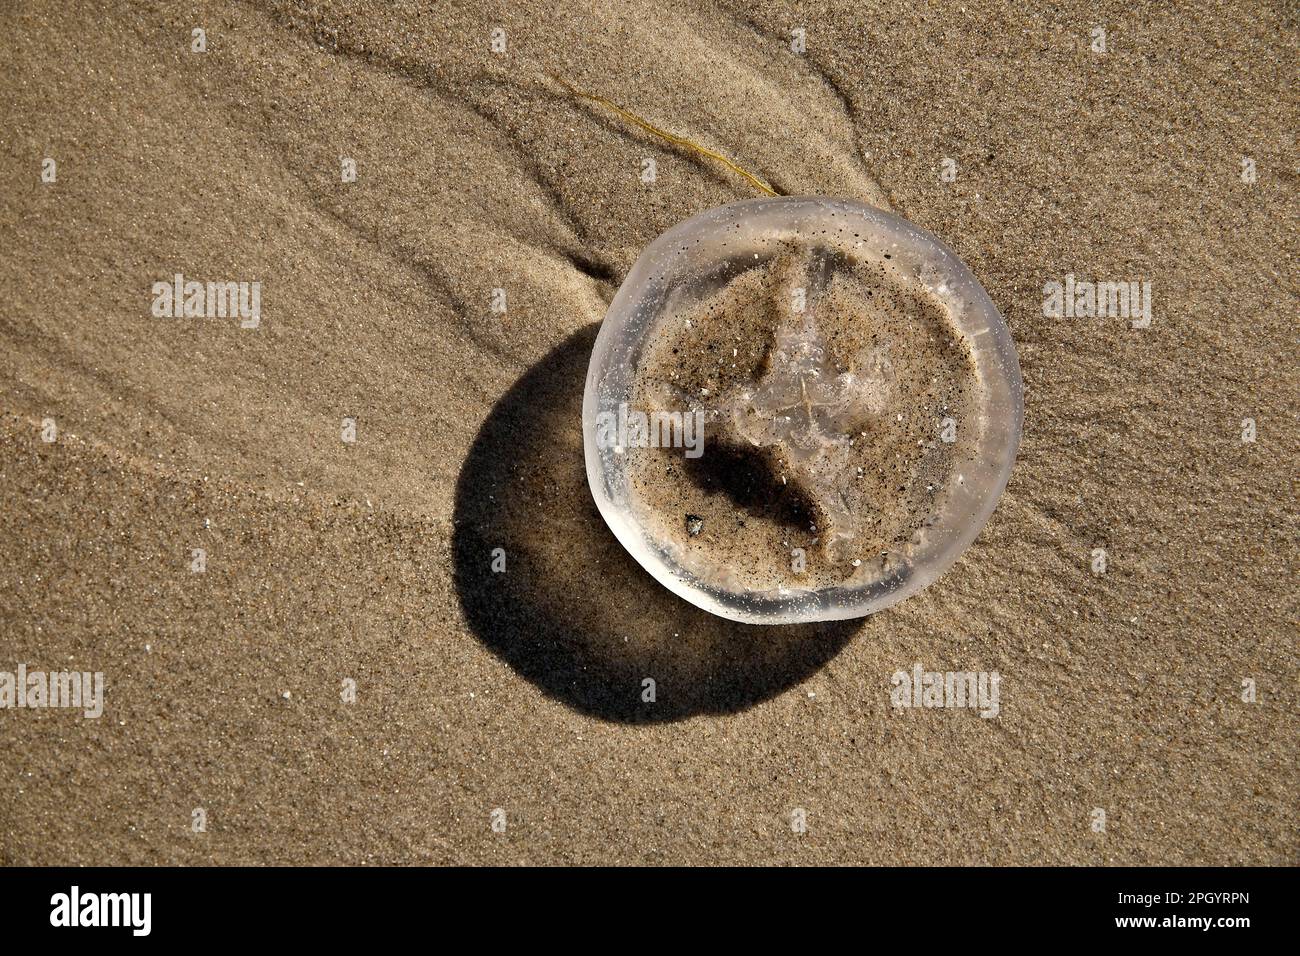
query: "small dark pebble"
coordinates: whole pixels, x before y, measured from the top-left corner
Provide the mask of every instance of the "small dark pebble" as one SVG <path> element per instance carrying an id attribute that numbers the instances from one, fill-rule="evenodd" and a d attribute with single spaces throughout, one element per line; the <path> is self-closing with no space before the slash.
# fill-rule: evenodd
<path id="1" fill-rule="evenodd" d="M 687 514 L 685 518 L 686 529 L 690 537 L 696 537 L 702 532 L 703 524 L 703 519 L 697 515 Z"/>

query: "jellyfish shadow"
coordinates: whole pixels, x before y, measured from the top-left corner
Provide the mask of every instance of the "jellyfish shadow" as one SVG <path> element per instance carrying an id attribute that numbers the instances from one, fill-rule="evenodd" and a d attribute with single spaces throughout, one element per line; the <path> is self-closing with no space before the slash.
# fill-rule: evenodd
<path id="1" fill-rule="evenodd" d="M 665 589 L 626 552 L 600 517 L 586 482 L 581 416 L 586 369 L 598 324 L 575 333 L 527 372 L 496 405 L 479 431 L 457 481 L 453 534 L 454 579 L 462 609 L 473 632 L 482 643 L 547 694 L 584 713 L 615 722 L 663 722 L 704 714 L 733 714 L 768 699 L 805 680 L 838 654 L 862 621 L 770 626 L 739 624 L 702 611 Z"/>

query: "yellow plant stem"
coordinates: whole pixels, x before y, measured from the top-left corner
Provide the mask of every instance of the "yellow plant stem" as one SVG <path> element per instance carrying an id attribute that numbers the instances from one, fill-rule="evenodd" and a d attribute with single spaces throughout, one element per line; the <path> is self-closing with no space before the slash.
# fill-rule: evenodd
<path id="1" fill-rule="evenodd" d="M 577 89 L 563 78 L 550 74 L 552 78 L 566 88 L 571 94 L 597 103 L 615 112 L 632 124 L 674 145 L 680 146 L 721 163 L 736 173 L 742 176 L 763 193 L 772 196 L 782 195 L 766 182 L 726 157 L 691 140 L 656 127 L 648 121 L 604 97 Z"/>

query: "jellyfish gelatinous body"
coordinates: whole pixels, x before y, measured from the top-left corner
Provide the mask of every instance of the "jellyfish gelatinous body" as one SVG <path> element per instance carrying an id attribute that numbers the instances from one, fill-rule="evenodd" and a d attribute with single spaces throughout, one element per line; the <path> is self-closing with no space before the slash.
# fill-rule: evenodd
<path id="1" fill-rule="evenodd" d="M 583 409 L 587 475 L 600 512 L 621 543 L 657 580 L 691 603 L 723 617 L 754 623 L 787 623 L 861 617 L 904 599 L 936 580 L 974 539 L 996 505 L 1014 462 L 1023 416 L 1021 379 L 1013 341 L 997 309 L 966 266 L 934 236 L 895 216 L 851 200 L 796 197 L 737 202 L 705 212 L 669 230 L 646 249 L 623 282 L 600 329 L 589 366 Z"/>

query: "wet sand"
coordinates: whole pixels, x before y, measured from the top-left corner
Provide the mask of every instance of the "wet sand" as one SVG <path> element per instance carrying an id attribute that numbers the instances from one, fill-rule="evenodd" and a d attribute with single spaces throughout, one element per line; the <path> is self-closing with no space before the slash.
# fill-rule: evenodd
<path id="1" fill-rule="evenodd" d="M 767 863 L 1296 864 L 1296 572 L 1296 20 L 1276 5 L 1014 7 L 974 0 L 903 11 L 881 4 L 529 3 L 392 10 L 388 4 L 8 4 L 0 15 L 0 176 L 0 666 L 104 672 L 105 715 L 94 721 L 65 710 L 0 710 L 0 862 L 7 864 L 312 863 Z M 939 236 L 962 256 L 1008 319 L 1026 380 L 1026 425 L 1018 463 L 997 513 L 956 566 L 928 591 L 865 621 L 807 629 L 744 627 L 695 611 L 641 572 L 603 526 L 584 483 L 580 402 L 594 327 L 640 250 L 677 221 L 754 192 L 742 178 L 567 94 L 553 73 L 731 157 L 787 193 L 847 196 L 886 207 Z M 924 668 L 1001 674 L 1000 713 L 890 707 L 891 674 Z M 1067 278 L 1151 281 L 1154 321 L 1043 315 L 1044 284 Z M 153 285 L 184 280 L 260 283 L 260 320 L 154 316 Z M 1107 53 L 1089 49 L 1097 22 L 1106 24 Z M 806 29 L 807 53 L 790 52 L 791 29 Z"/>

